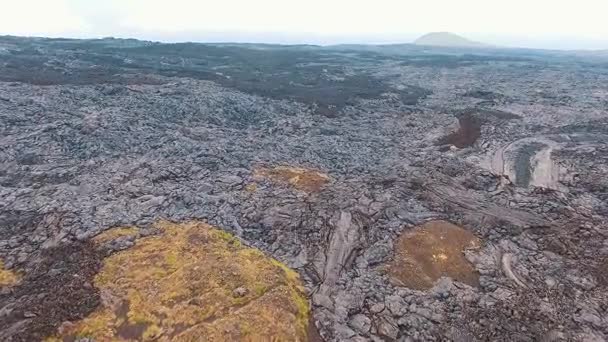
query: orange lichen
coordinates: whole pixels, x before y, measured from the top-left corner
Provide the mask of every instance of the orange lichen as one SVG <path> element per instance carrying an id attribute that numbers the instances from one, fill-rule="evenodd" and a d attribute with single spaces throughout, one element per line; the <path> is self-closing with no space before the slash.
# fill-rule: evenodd
<path id="1" fill-rule="evenodd" d="M 18 274 L 10 270 L 6 270 L 4 264 L 2 260 L 0 260 L 0 287 L 8 287 L 16 285 L 19 282 L 21 278 Z"/>
<path id="2" fill-rule="evenodd" d="M 67 340 L 80 337 L 88 337 L 100 341 L 229 341 L 244 340 L 248 341 L 283 340 L 302 341 L 306 339 L 309 315 L 309 305 L 297 274 L 277 261 L 266 256 L 258 250 L 243 246 L 238 239 L 227 233 L 200 222 L 180 224 L 162 222 L 156 225 L 163 233 L 159 235 L 141 238 L 129 249 L 114 254 L 105 259 L 103 267 L 95 279 L 95 285 L 100 289 L 103 305 L 94 314 L 61 330 L 57 338 Z"/>
<path id="3" fill-rule="evenodd" d="M 474 286 L 478 285 L 478 274 L 464 256 L 463 251 L 468 248 L 479 248 L 480 240 L 469 231 L 445 221 L 431 221 L 411 231 L 405 232 L 397 241 L 395 245 L 395 259 L 388 268 L 389 273 L 393 281 L 400 285 L 421 290 L 427 289 L 433 286 L 434 282 L 443 276 L 451 277 L 455 280 Z"/>
<path id="4" fill-rule="evenodd" d="M 297 189 L 308 192 L 318 192 L 330 179 L 328 175 L 315 170 L 284 166 L 280 166 L 268 169 L 256 169 L 253 176 L 267 178 L 273 181 L 277 182 L 290 184 Z"/>

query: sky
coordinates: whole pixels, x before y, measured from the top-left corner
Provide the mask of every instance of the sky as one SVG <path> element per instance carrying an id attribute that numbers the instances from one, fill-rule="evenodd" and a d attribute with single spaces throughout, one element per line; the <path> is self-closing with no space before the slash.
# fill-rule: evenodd
<path id="1" fill-rule="evenodd" d="M 495 45 L 525 47 L 565 49 L 608 49 L 608 0 L 414 0 L 372 0 L 368 1 L 346 0 L 167 0 L 0 0 L 0 34 L 57 37 L 96 38 L 108 36 L 166 41 L 216 41 L 325 44 L 344 43 L 406 43 L 427 32 L 450 31 L 474 40 Z"/>

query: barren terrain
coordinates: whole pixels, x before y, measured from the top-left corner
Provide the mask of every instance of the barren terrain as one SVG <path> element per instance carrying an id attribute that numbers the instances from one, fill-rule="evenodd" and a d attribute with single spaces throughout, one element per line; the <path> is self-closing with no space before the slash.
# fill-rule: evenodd
<path id="1" fill-rule="evenodd" d="M 0 341 L 264 340 L 329 341 L 602 341 L 608 338 L 608 61 L 599 57 L 530 50 L 432 48 L 409 45 L 381 46 L 285 46 L 242 44 L 164 44 L 131 40 L 78 40 L 0 37 Z"/>

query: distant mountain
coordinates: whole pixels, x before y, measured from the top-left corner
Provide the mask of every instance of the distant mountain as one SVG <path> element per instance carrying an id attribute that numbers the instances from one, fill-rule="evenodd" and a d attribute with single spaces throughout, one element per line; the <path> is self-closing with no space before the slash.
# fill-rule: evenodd
<path id="1" fill-rule="evenodd" d="M 478 42 L 472 41 L 458 35 L 448 32 L 432 32 L 424 35 L 414 41 L 414 44 L 419 45 L 434 46 L 457 47 L 471 47 L 478 48 L 485 47 L 489 47 L 491 46 Z"/>

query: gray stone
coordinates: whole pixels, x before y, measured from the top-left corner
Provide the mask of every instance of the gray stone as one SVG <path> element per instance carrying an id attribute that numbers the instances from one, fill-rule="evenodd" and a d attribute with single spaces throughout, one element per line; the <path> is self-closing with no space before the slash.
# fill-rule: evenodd
<path id="1" fill-rule="evenodd" d="M 566 278 L 576 286 L 580 288 L 588 291 L 594 289 L 597 285 L 594 279 L 588 276 L 578 276 L 574 274 L 570 273 L 568 274 L 567 274 Z"/>
<path id="2" fill-rule="evenodd" d="M 363 255 L 369 266 L 374 266 L 383 262 L 386 258 L 392 251 L 391 247 L 385 243 L 380 242 L 367 249 Z"/>
<path id="3" fill-rule="evenodd" d="M 343 324 L 337 324 L 335 329 L 337 337 L 341 340 L 346 339 L 348 339 L 356 335 L 355 331 Z"/>
<path id="4" fill-rule="evenodd" d="M 243 183 L 243 179 L 241 177 L 234 175 L 223 175 L 216 180 L 219 182 L 224 183 L 228 185 L 233 186 L 239 185 Z"/>
<path id="5" fill-rule="evenodd" d="M 407 311 L 407 305 L 401 296 L 392 295 L 385 298 L 385 304 L 389 311 L 395 316 L 400 316 L 404 315 Z"/>
<path id="6" fill-rule="evenodd" d="M 430 309 L 421 307 L 419 307 L 413 312 L 429 320 L 431 320 L 433 315 L 432 311 Z"/>
<path id="7" fill-rule="evenodd" d="M 355 331 L 361 334 L 367 334 L 369 331 L 371 327 L 371 319 L 364 315 L 360 314 L 356 314 L 350 319 L 349 324 Z"/>
<path id="8" fill-rule="evenodd" d="M 397 338 L 399 334 L 399 330 L 396 323 L 389 321 L 385 319 L 382 319 L 378 325 L 377 331 L 379 335 L 393 340 L 397 339 Z"/>
<path id="9" fill-rule="evenodd" d="M 323 307 L 330 310 L 333 310 L 334 306 L 334 305 L 333 301 L 329 298 L 329 296 L 318 293 L 317 293 L 313 295 L 313 304 L 319 306 Z"/>
<path id="10" fill-rule="evenodd" d="M 601 327 L 603 324 L 602 320 L 599 316 L 594 313 L 587 311 L 583 311 L 579 316 L 575 317 L 575 321 L 587 323 L 590 323 L 597 327 Z"/>
<path id="11" fill-rule="evenodd" d="M 434 286 L 431 290 L 438 298 L 440 298 L 444 299 L 449 297 L 451 292 L 454 288 L 453 280 L 451 278 L 447 277 L 442 277 L 436 282 Z"/>
<path id="12" fill-rule="evenodd" d="M 370 312 L 373 313 L 378 313 L 382 312 L 385 308 L 385 305 L 382 303 L 376 303 L 372 305 L 371 305 L 369 309 Z"/>

